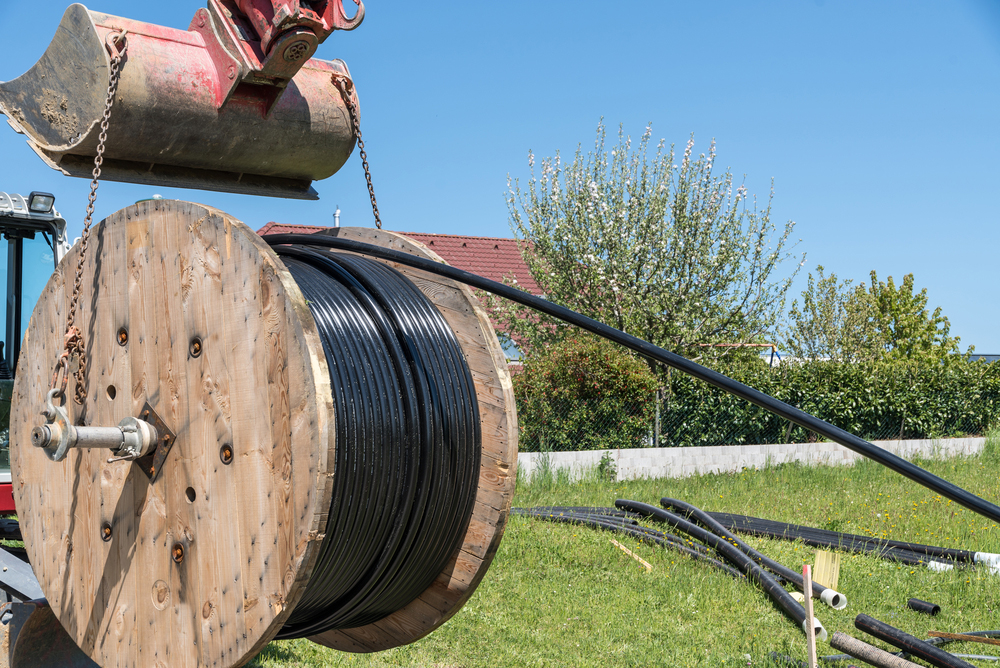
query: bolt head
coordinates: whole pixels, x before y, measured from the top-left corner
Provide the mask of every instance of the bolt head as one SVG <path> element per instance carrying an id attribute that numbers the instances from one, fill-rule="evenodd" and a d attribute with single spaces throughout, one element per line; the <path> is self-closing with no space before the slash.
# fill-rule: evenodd
<path id="1" fill-rule="evenodd" d="M 303 40 L 291 42 L 284 50 L 283 57 L 287 62 L 298 62 L 302 60 L 309 54 L 310 46 L 308 42 Z"/>

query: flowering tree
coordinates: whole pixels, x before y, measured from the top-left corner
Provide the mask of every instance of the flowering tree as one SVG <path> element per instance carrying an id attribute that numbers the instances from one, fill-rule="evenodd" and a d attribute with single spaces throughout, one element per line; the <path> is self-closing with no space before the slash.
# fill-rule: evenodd
<path id="1" fill-rule="evenodd" d="M 849 279 L 838 284 L 836 274 L 824 275 L 824 268 L 818 265 L 816 278 L 810 273 L 800 308 L 798 298 L 793 302 L 784 331 L 783 348 L 794 355 L 810 359 L 825 358 L 838 361 L 905 361 L 917 363 L 930 362 L 937 364 L 951 360 L 958 354 L 960 339 L 949 335 L 950 323 L 940 307 L 929 313 L 926 288 L 915 294 L 913 273 L 905 275 L 898 287 L 891 276 L 880 282 L 874 269 L 870 275 L 870 285 L 852 286 Z"/>
<path id="2" fill-rule="evenodd" d="M 761 210 L 742 184 L 734 189 L 730 171 L 714 176 L 715 144 L 704 154 L 693 158 L 693 137 L 678 160 L 662 140 L 650 156 L 651 127 L 647 127 L 636 147 L 620 129 L 616 145 L 607 151 L 606 132 L 602 122 L 599 126 L 594 150 L 585 155 L 578 147 L 571 163 L 563 165 L 559 154 L 541 161 L 541 175 L 535 175 L 533 154 L 528 153 L 532 175 L 524 191 L 517 182 L 509 182 L 508 207 L 513 234 L 524 242 L 523 255 L 535 281 L 550 300 L 679 353 L 697 357 L 705 350 L 697 344 L 756 341 L 778 320 L 793 275 L 775 278 L 777 266 L 790 257 L 786 247 L 794 222 L 787 223 L 779 234 L 770 221 L 771 201 Z M 565 325 L 541 316 L 526 316 L 518 307 L 493 299 L 491 305 L 500 333 L 526 349 L 560 340 L 565 334 Z"/>
<path id="3" fill-rule="evenodd" d="M 794 356 L 804 359 L 828 359 L 836 361 L 852 361 L 874 359 L 880 346 L 880 335 L 877 330 L 874 303 L 864 285 L 853 286 L 850 278 L 839 283 L 836 274 L 826 275 L 823 265 L 818 265 L 815 276 L 810 271 L 806 288 L 801 294 L 802 303 L 797 299 L 792 303 L 783 333 L 782 349 Z"/>

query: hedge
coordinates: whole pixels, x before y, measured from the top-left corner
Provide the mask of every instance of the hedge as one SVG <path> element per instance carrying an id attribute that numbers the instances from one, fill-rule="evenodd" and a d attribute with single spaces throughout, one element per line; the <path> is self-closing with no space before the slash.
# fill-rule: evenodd
<path id="1" fill-rule="evenodd" d="M 662 387 L 660 446 L 693 446 L 815 441 L 817 436 L 748 403 L 676 371 L 662 373 L 654 383 L 640 373 L 644 363 L 619 350 L 618 355 L 630 359 L 628 382 L 613 382 L 608 376 L 626 362 L 598 360 L 600 380 L 591 379 L 588 392 L 580 393 L 580 383 L 566 379 L 586 376 L 579 370 L 587 365 L 579 355 L 573 358 L 574 372 L 556 372 L 563 362 L 554 357 L 544 362 L 550 373 L 515 376 L 522 450 L 577 450 L 651 446 L 656 403 L 654 387 Z M 928 439 L 983 434 L 1000 419 L 1000 364 L 954 360 L 951 364 L 916 366 L 905 363 L 847 363 L 815 361 L 770 367 L 756 359 L 712 363 L 714 369 L 866 439 Z"/>

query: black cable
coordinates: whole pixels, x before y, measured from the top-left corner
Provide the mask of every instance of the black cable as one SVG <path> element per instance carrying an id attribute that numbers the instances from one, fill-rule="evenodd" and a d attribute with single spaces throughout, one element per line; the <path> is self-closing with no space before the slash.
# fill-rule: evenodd
<path id="1" fill-rule="evenodd" d="M 768 557 L 746 543 L 701 509 L 680 500 L 665 497 L 660 499 L 663 507 L 677 512 L 735 545 L 744 553 L 757 563 L 793 583 L 805 593 L 804 579 L 803 575 Z M 835 609 L 843 609 L 847 604 L 846 598 L 841 594 L 814 581 L 810 584 L 812 591 L 807 594 L 821 599 Z M 829 590 L 830 594 L 823 594 Z"/>
<path id="2" fill-rule="evenodd" d="M 731 531 L 752 535 L 785 540 L 801 540 L 804 544 L 816 547 L 827 547 L 876 556 L 912 565 L 926 565 L 934 559 L 953 561 L 963 564 L 971 564 L 975 559 L 976 552 L 850 534 L 735 514 L 713 512 L 708 514 Z"/>
<path id="3" fill-rule="evenodd" d="M 306 589 L 277 638 L 307 637 L 330 629 L 353 628 L 372 623 L 406 606 L 431 585 L 460 545 L 475 503 L 481 447 L 478 406 L 472 377 L 456 336 L 433 304 L 401 273 L 370 259 L 283 245 L 275 249 L 296 281 L 313 315 L 330 372 L 336 434 L 333 487 L 327 531 Z"/>
<path id="4" fill-rule="evenodd" d="M 704 562 L 737 579 L 745 579 L 744 574 L 728 565 L 714 558 L 701 546 L 672 535 L 629 525 L 605 521 L 599 515 L 587 516 L 576 516 L 565 514 L 535 513 L 530 510 L 514 509 L 513 513 L 519 515 L 556 523 L 563 523 L 589 527 L 630 536 L 642 542 L 659 546 L 685 554 L 696 560 Z"/>
<path id="5" fill-rule="evenodd" d="M 619 498 L 614 504 L 618 508 L 645 515 L 666 523 L 692 536 L 713 547 L 734 566 L 759 585 L 768 597 L 773 601 L 805 632 L 806 613 L 803 606 L 799 603 L 778 583 L 774 577 L 735 546 L 718 536 L 674 514 L 660 508 L 643 503 Z M 825 639 L 825 630 L 813 616 L 814 627 L 819 638 Z"/>
<path id="6" fill-rule="evenodd" d="M 829 439 L 865 456 L 989 519 L 1000 523 L 1000 507 L 848 432 L 715 371 L 667 350 L 541 298 L 503 284 L 424 258 L 397 251 L 355 241 L 326 235 L 278 234 L 264 237 L 269 244 L 302 244 L 345 250 L 385 259 L 449 278 L 492 293 L 557 318 L 625 346 L 645 356 L 670 366 L 763 408 L 770 412 Z"/>
<path id="7" fill-rule="evenodd" d="M 600 525 L 609 529 L 627 531 L 634 535 L 645 535 L 661 540 L 674 543 L 706 555 L 710 555 L 710 550 L 702 544 L 687 538 L 639 525 L 637 520 L 604 513 L 594 513 L 574 511 L 567 511 L 553 512 L 543 507 L 537 507 L 528 509 L 514 508 L 511 512 L 518 515 L 537 518 L 550 521 L 586 524 L 590 526 Z"/>

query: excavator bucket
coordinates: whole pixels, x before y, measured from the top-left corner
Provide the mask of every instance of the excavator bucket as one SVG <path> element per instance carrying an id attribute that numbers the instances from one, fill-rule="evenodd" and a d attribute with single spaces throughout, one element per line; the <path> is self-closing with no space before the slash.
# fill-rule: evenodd
<path id="1" fill-rule="evenodd" d="M 187 32 L 90 11 L 80 3 L 69 6 L 48 49 L 36 65 L 17 79 L 0 83 L 0 110 L 46 164 L 70 176 L 91 178 L 109 87 L 112 53 L 122 54 L 120 81 L 109 121 L 101 179 L 291 198 L 317 199 L 311 182 L 331 176 L 344 164 L 354 147 L 354 134 L 347 106 L 336 79 L 354 96 L 349 72 L 342 60 L 324 61 L 311 58 L 319 41 L 335 28 L 353 29 L 363 16 L 362 5 L 355 18 L 329 23 L 327 32 L 294 28 L 279 35 L 268 33 L 265 52 L 251 25 L 234 0 L 209 0 L 208 7 L 198 10 Z M 308 8 L 300 10 L 314 25 L 320 25 Z"/>

